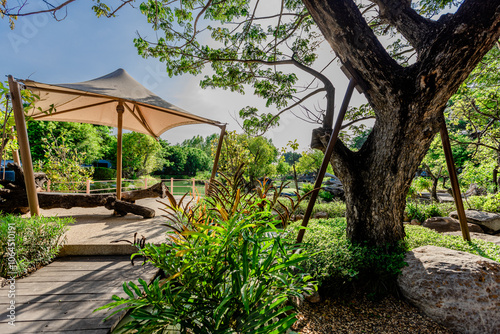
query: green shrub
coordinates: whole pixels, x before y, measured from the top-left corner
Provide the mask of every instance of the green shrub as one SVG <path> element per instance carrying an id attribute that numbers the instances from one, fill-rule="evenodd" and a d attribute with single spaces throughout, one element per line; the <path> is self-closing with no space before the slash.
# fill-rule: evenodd
<path id="1" fill-rule="evenodd" d="M 404 256 L 405 250 L 402 245 L 394 248 L 374 247 L 353 244 L 346 238 L 346 222 L 344 218 L 323 220 L 310 220 L 303 242 L 305 250 L 317 253 L 304 262 L 303 266 L 304 270 L 312 275 L 320 283 L 322 294 L 340 294 L 349 292 L 354 285 L 366 288 L 371 292 L 382 292 L 389 283 L 393 283 L 404 264 Z M 288 237 L 291 242 L 295 241 L 296 233 L 289 233 Z M 294 228 L 298 228 L 299 224 L 295 223 L 291 227 L 290 232 Z"/>
<path id="2" fill-rule="evenodd" d="M 226 179 L 227 185 L 223 188 L 222 183 L 214 182 L 214 193 L 198 205 L 192 206 L 179 204 L 170 193 L 168 211 L 171 242 L 157 246 L 150 244 L 139 247 L 139 253 L 155 266 L 161 269 L 165 279 L 157 278 L 150 287 L 144 280 L 138 280 L 146 294 L 133 282 L 124 283 L 123 288 L 129 298 L 112 297 L 115 301 L 98 309 L 117 309 L 113 314 L 129 308 L 132 320 L 124 325 L 123 329 L 147 333 L 163 332 L 169 326 L 178 326 L 183 333 L 283 333 L 296 321 L 291 302 L 292 297 L 300 297 L 301 293 L 314 291 L 315 286 L 310 280 L 310 276 L 302 272 L 298 265 L 309 257 L 306 252 L 295 252 L 295 247 L 282 239 L 282 231 L 278 230 L 272 209 L 276 205 L 262 189 L 256 194 L 243 194 L 240 187 L 244 180 L 236 176 L 235 180 Z"/>
<path id="3" fill-rule="evenodd" d="M 39 161 L 34 165 L 35 171 L 42 172 L 46 174 L 51 183 L 51 190 L 59 192 L 76 192 L 85 189 L 86 183 L 93 173 L 93 167 L 83 167 L 85 160 L 85 153 L 80 153 L 75 149 L 70 149 L 65 143 L 64 137 L 61 143 L 54 139 L 50 141 L 46 138 L 42 138 L 43 143 L 42 146 L 45 150 L 46 161 Z"/>
<path id="4" fill-rule="evenodd" d="M 470 242 L 466 241 L 460 236 L 445 235 L 424 227 L 410 225 L 406 225 L 405 228 L 406 236 L 405 241 L 409 250 L 422 246 L 429 245 L 448 248 L 453 250 L 462 251 L 481 256 L 500 262 L 500 246 L 490 242 L 474 239 Z"/>
<path id="5" fill-rule="evenodd" d="M 419 192 L 427 191 L 431 192 L 432 188 L 432 180 L 428 178 L 419 176 L 421 177 L 419 177 L 413 178 L 412 185 L 418 193 Z"/>
<path id="6" fill-rule="evenodd" d="M 464 204 L 466 208 L 478 210 L 483 211 L 496 213 L 500 213 L 500 193 L 495 194 L 490 194 L 486 196 L 472 196 L 467 199 Z"/>
<path id="7" fill-rule="evenodd" d="M 343 201 L 335 200 L 328 203 L 316 203 L 313 208 L 312 215 L 319 212 L 323 212 L 327 213 L 329 218 L 345 217 L 346 209 L 346 205 Z M 307 208 L 308 203 L 307 200 L 300 203 L 296 210 L 296 213 L 304 214 Z"/>
<path id="8" fill-rule="evenodd" d="M 22 276 L 37 268 L 39 266 L 47 264 L 53 260 L 64 243 L 63 234 L 67 231 L 68 227 L 74 220 L 68 218 L 46 217 L 41 216 L 28 218 L 24 218 L 17 216 L 8 215 L 0 218 L 0 256 L 2 260 L 0 263 L 0 276 L 4 277 L 8 276 Z M 9 268 L 9 264 L 14 265 L 13 261 L 9 260 L 12 254 L 13 251 L 15 262 L 15 266 Z"/>
<path id="9" fill-rule="evenodd" d="M 405 225 L 406 237 L 403 243 L 392 249 L 380 248 L 363 245 L 354 245 L 346 238 L 346 220 L 342 218 L 322 220 L 311 220 L 304 236 L 304 248 L 308 251 L 315 254 L 305 261 L 302 266 L 303 270 L 311 274 L 313 278 L 319 281 L 322 294 L 337 294 L 349 292 L 352 285 L 368 287 L 372 290 L 379 291 L 381 286 L 390 286 L 404 265 L 404 255 L 406 251 L 425 245 L 432 245 L 467 252 L 489 258 L 500 263 L 500 246 L 493 243 L 474 239 L 470 242 L 465 241 L 459 236 L 444 235 L 429 229 L 419 226 Z M 287 238 L 294 243 L 296 236 L 296 230 L 300 224 L 295 223 L 290 226 Z"/>
<path id="10" fill-rule="evenodd" d="M 416 219 L 420 222 L 424 222 L 426 220 L 431 217 L 444 217 L 449 215 L 449 213 L 455 210 L 455 206 L 453 202 L 447 203 L 420 203 L 412 201 L 407 201 L 406 207 L 405 211 L 410 219 Z"/>
<path id="11" fill-rule="evenodd" d="M 330 202 L 332 201 L 334 197 L 332 193 L 329 192 L 324 190 L 320 190 L 317 196 L 326 202 Z"/>
<path id="12" fill-rule="evenodd" d="M 95 167 L 94 170 L 93 179 L 96 180 L 112 180 L 116 179 L 116 171 L 117 170 L 103 167 Z"/>

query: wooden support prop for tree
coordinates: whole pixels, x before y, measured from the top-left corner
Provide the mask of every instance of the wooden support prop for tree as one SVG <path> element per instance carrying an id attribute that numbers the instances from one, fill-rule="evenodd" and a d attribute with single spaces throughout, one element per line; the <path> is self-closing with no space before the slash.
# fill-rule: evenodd
<path id="1" fill-rule="evenodd" d="M 39 214 L 38 200 L 37 195 L 33 167 L 29 142 L 26 128 L 24 111 L 23 109 L 22 100 L 18 84 L 10 74 L 8 79 L 11 96 L 13 107 L 16 126 L 24 171 L 26 189 L 30 211 L 32 216 L 38 216 Z"/>
<path id="2" fill-rule="evenodd" d="M 222 147 L 224 136 L 225 136 L 226 124 L 221 125 L 221 131 L 218 143 L 216 154 L 214 159 L 214 163 L 209 183 L 208 193 L 212 192 L 211 191 L 211 186 L 215 178 L 218 166 L 219 159 Z"/>
<path id="3" fill-rule="evenodd" d="M 334 146 L 338 137 L 353 91 L 357 84 L 355 79 L 351 78 L 341 107 L 332 133 L 329 140 L 322 163 L 315 182 L 314 189 L 311 195 L 302 223 L 302 227 L 307 227 L 314 206 L 329 163 L 332 155 Z M 305 233 L 305 229 L 300 229 L 296 241 L 298 243 L 302 243 L 303 237 Z"/>
<path id="4" fill-rule="evenodd" d="M 471 241 L 470 235 L 464 208 L 457 176 L 452 153 L 448 132 L 444 118 L 443 119 L 441 125 L 440 132 L 443 148 L 445 155 L 448 170 L 452 187 L 452 190 L 456 208 L 457 208 L 462 235 L 464 240 Z"/>

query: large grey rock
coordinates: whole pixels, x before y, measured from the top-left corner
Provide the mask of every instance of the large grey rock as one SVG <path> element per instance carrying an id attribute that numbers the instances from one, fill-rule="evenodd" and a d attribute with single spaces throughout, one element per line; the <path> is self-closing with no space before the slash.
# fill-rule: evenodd
<path id="1" fill-rule="evenodd" d="M 434 246 L 424 246 L 407 253 L 405 260 L 409 265 L 403 269 L 398 279 L 398 284 L 403 295 L 427 315 L 436 321 L 459 333 L 496 334 L 500 332 L 500 263 L 481 257 L 467 253 Z"/>
<path id="2" fill-rule="evenodd" d="M 477 185 L 478 184 L 472 183 L 467 191 L 466 191 L 464 195 L 465 197 L 476 196 L 482 196 L 487 195 L 487 192 L 485 188 L 484 187 L 480 187 Z"/>
<path id="3" fill-rule="evenodd" d="M 453 218 L 449 217 L 432 217 L 423 222 L 422 226 L 436 231 L 442 233 L 446 232 L 461 231 L 461 229 L 459 221 Z M 470 232 L 484 233 L 480 226 L 476 224 L 468 223 L 468 227 Z"/>
<path id="4" fill-rule="evenodd" d="M 500 215 L 493 213 L 485 212 L 474 210 L 465 210 L 466 216 L 468 222 L 477 224 L 483 227 L 483 231 L 491 233 L 496 233 L 500 231 Z M 457 211 L 452 211 L 449 216 L 453 218 L 458 219 L 458 215 Z"/>

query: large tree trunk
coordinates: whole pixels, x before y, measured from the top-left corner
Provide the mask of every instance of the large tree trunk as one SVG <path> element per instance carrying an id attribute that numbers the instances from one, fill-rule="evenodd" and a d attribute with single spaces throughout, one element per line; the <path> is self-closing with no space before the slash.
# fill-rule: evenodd
<path id="1" fill-rule="evenodd" d="M 405 197 L 415 173 L 443 119 L 442 114 L 448 100 L 500 36 L 500 0 L 465 0 L 455 14 L 446 16 L 437 21 L 432 21 L 419 16 L 411 7 L 411 1 L 376 0 L 381 18 L 396 28 L 417 51 L 417 63 L 407 67 L 400 66 L 384 49 L 352 0 L 304 0 L 305 5 L 327 41 L 343 63 L 347 65 L 375 112 L 376 120 L 373 130 L 359 152 L 352 152 L 339 140 L 335 146 L 331 164 L 344 185 L 347 208 L 347 235 L 354 242 L 368 242 L 375 245 L 393 244 L 405 237 L 402 222 L 405 205 Z"/>

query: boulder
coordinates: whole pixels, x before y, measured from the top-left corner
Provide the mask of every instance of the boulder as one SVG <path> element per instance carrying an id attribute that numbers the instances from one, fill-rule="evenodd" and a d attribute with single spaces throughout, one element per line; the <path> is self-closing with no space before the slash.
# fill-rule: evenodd
<path id="1" fill-rule="evenodd" d="M 484 334 L 491 333 L 500 333 L 500 316 L 498 316 L 500 308 L 500 263 L 479 256 L 435 246 L 424 246 L 407 253 L 405 259 L 408 264 L 398 278 L 398 285 L 403 295 L 429 317 L 458 333 Z"/>
<path id="2" fill-rule="evenodd" d="M 460 224 L 458 220 L 450 217 L 432 217 L 423 222 L 422 226 L 436 231 L 442 233 L 446 232 L 461 231 Z M 468 227 L 470 232 L 484 233 L 480 226 L 476 224 L 468 223 Z"/>
<path id="3" fill-rule="evenodd" d="M 327 219 L 328 217 L 328 213 L 324 212 L 318 212 L 313 215 L 313 218 L 318 219 Z"/>
<path id="4" fill-rule="evenodd" d="M 421 225 L 420 221 L 417 219 L 412 219 L 410 223 L 410 225 L 417 225 L 417 226 Z"/>
<path id="5" fill-rule="evenodd" d="M 466 217 L 468 222 L 477 224 L 481 226 L 486 233 L 490 233 L 494 234 L 500 231 L 500 215 L 498 214 L 473 210 L 465 210 Z M 449 216 L 453 218 L 458 219 L 458 215 L 457 211 L 452 211 Z"/>
<path id="6" fill-rule="evenodd" d="M 344 190 L 342 185 L 338 186 L 328 186 L 322 187 L 323 190 L 329 192 L 336 198 L 343 198 L 345 194 Z"/>
<path id="7" fill-rule="evenodd" d="M 481 187 L 474 183 L 471 183 L 469 189 L 465 192 L 464 196 L 466 197 L 475 196 L 482 196 L 487 195 L 487 192 L 485 188 Z"/>

